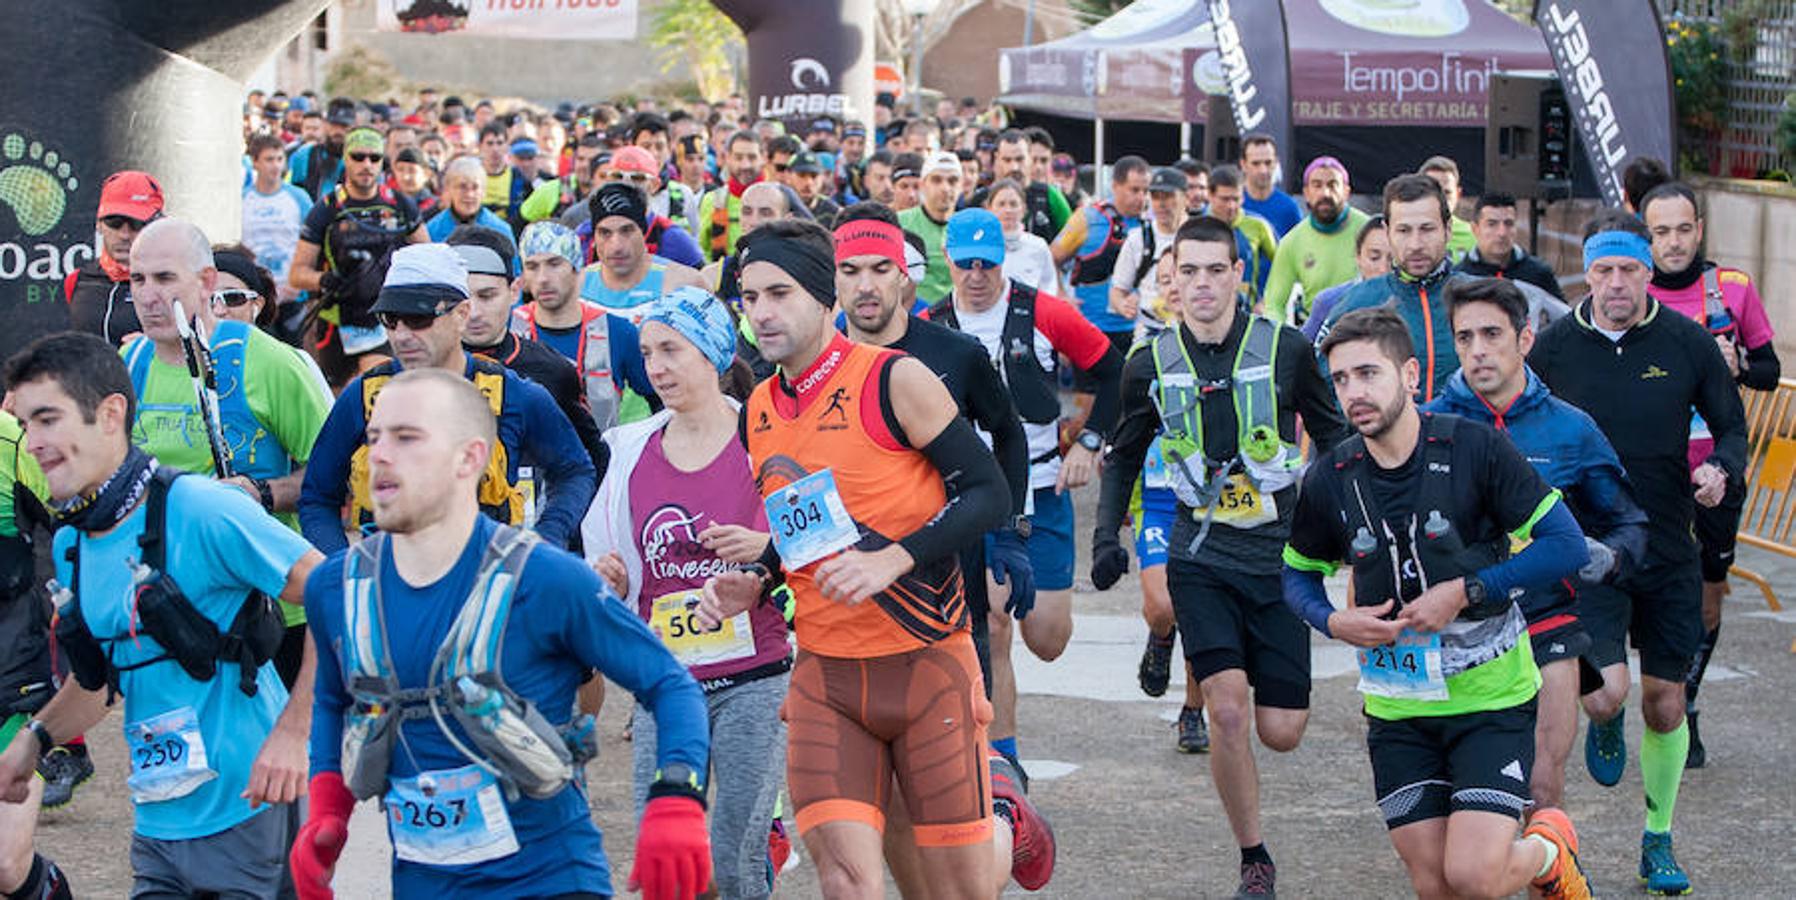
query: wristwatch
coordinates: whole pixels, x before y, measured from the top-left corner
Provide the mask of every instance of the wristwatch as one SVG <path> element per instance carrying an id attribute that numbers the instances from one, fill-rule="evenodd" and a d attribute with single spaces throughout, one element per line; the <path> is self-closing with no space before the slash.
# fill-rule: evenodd
<path id="1" fill-rule="evenodd" d="M 648 796 L 651 799 L 662 796 L 684 796 L 697 800 L 701 806 L 705 805 L 705 795 L 702 782 L 697 772 L 686 764 L 675 762 L 667 765 L 657 770 L 655 779 L 649 787 Z"/>
<path id="2" fill-rule="evenodd" d="M 34 718 L 27 722 L 24 728 L 35 736 L 40 745 L 40 755 L 48 752 L 56 745 L 47 728 L 42 721 Z"/>
<path id="3" fill-rule="evenodd" d="M 1102 435 L 1091 429 L 1084 429 L 1078 435 L 1076 442 L 1079 446 L 1094 453 L 1101 451 L 1104 442 Z"/>
<path id="4" fill-rule="evenodd" d="M 1486 592 L 1484 584 L 1476 575 L 1466 575 L 1464 579 L 1464 590 L 1468 608 L 1473 608 L 1481 606 L 1486 602 Z"/>
<path id="5" fill-rule="evenodd" d="M 1026 515 L 1017 515 L 1012 520 L 1010 524 L 1010 529 L 1020 538 L 1025 540 L 1029 539 L 1032 533 L 1032 523 L 1030 518 Z"/>
<path id="6" fill-rule="evenodd" d="M 267 480 L 251 477 L 251 483 L 256 491 L 260 503 L 266 511 L 272 512 L 275 501 L 271 487 Z"/>

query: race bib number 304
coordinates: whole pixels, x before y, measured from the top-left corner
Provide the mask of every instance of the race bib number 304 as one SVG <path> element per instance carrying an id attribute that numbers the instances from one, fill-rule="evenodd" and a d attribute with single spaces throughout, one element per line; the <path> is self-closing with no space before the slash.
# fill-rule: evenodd
<path id="1" fill-rule="evenodd" d="M 435 865 L 467 865 L 509 856 L 520 849 L 495 778 L 475 765 L 456 769 L 427 772 L 413 778 L 394 778 L 384 800 L 396 857 L 406 861 Z"/>
<path id="2" fill-rule="evenodd" d="M 1393 643 L 1359 650 L 1358 657 L 1361 675 L 1358 689 L 1365 694 L 1399 699 L 1422 700 L 1447 700 L 1449 695 L 1442 667 L 1441 636 L 1437 633 L 1423 634 L 1405 628 Z"/>
<path id="3" fill-rule="evenodd" d="M 775 545 L 788 570 L 796 570 L 825 557 L 853 546 L 859 539 L 858 527 L 847 512 L 838 490 L 832 470 L 826 468 L 806 476 L 775 492 L 763 502 Z"/>

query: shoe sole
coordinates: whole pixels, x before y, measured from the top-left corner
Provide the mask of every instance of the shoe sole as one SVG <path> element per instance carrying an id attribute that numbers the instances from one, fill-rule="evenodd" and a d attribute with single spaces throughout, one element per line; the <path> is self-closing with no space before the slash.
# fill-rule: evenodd
<path id="1" fill-rule="evenodd" d="M 1671 890 L 1663 889 L 1657 890 L 1647 887 L 1645 891 L 1649 896 L 1683 896 L 1692 894 L 1694 890 L 1693 885 L 1679 890 Z M 1648 884 L 1648 879 L 1637 877 L 1639 882 L 1644 886 Z"/>

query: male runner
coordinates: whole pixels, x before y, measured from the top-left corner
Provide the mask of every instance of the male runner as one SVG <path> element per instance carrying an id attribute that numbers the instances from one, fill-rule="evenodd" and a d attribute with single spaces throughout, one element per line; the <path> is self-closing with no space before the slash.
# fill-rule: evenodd
<path id="1" fill-rule="evenodd" d="M 1457 216 L 1457 210 L 1461 195 L 1460 173 L 1456 162 L 1449 157 L 1437 155 L 1426 160 L 1416 173 L 1428 177 L 1440 185 L 1451 211 L 1450 232 L 1446 246 L 1448 257 L 1456 261 L 1476 246 L 1477 239 L 1472 225 Z"/>
<path id="2" fill-rule="evenodd" d="M 745 233 L 776 219 L 809 217 L 808 211 L 792 205 L 785 190 L 777 183 L 761 182 L 750 186 L 741 195 L 739 206 L 740 221 Z M 730 252 L 705 267 L 701 274 L 701 280 L 713 294 L 723 300 L 735 310 L 740 310 L 740 261 L 732 246 Z"/>
<path id="3" fill-rule="evenodd" d="M 1319 632 L 1357 646 L 1376 797 L 1417 896 L 1505 896 L 1529 887 L 1547 898 L 1589 898 L 1573 825 L 1559 808 L 1536 809 L 1519 841 L 1514 830 L 1526 807 L 1534 744 L 1535 694 L 1540 681 L 1513 588 L 1543 586 L 1570 575 L 1588 560 L 1583 539 L 1569 511 L 1509 442 L 1482 425 L 1448 414 L 1419 414 L 1412 399 L 1421 377 L 1406 323 L 1391 309 L 1372 309 L 1342 318 L 1321 346 L 1340 403 L 1358 434 L 1319 456 L 1305 475 L 1284 556 L 1284 596 L 1288 605 Z M 1322 577 L 1344 561 L 1352 566 L 1354 603 L 1338 611 L 1328 599 Z M 1507 553 L 1512 537 L 1533 542 L 1512 557 Z"/>
<path id="4" fill-rule="evenodd" d="M 927 277 L 918 287 L 918 295 L 924 302 L 933 304 L 947 295 L 951 289 L 947 260 L 941 249 L 948 219 L 956 210 L 963 179 L 963 172 L 957 156 L 945 151 L 935 151 L 923 159 L 919 171 L 918 193 L 919 203 L 897 212 L 901 227 L 924 238 L 927 251 Z"/>
<path id="5" fill-rule="evenodd" d="M 1345 165 L 1332 156 L 1320 156 L 1305 167 L 1303 193 L 1309 213 L 1280 239 L 1263 296 L 1266 317 L 1301 326 L 1310 314 L 1311 303 L 1321 291 L 1355 277 L 1354 248 L 1356 236 L 1370 216 L 1349 204 L 1351 190 Z M 1301 291 L 1302 302 L 1293 305 L 1290 299 L 1294 288 Z"/>
<path id="6" fill-rule="evenodd" d="M 316 203 L 306 217 L 287 277 L 292 288 L 313 293 L 316 319 L 307 338 L 331 386 L 336 389 L 378 361 L 387 339 L 370 308 L 377 297 L 393 251 L 404 245 L 429 241 L 414 202 L 380 183 L 385 138 L 371 128 L 357 128 L 345 139 L 345 179 Z"/>
<path id="7" fill-rule="evenodd" d="M 512 310 L 510 330 L 519 337 L 537 341 L 574 363 L 582 380 L 586 402 L 601 432 L 618 423 L 620 397 L 633 390 L 638 397 L 653 397 L 653 391 L 643 367 L 636 329 L 626 318 L 607 314 L 602 308 L 579 298 L 581 248 L 573 230 L 554 222 L 537 222 L 527 226 L 520 242 L 524 276 L 522 282 L 531 300 Z"/>
<path id="8" fill-rule="evenodd" d="M 441 242 L 446 240 L 452 231 L 464 226 L 484 227 L 503 235 L 509 241 L 516 241 L 511 229 L 503 219 L 482 204 L 486 176 L 478 160 L 472 157 L 461 157 L 449 163 L 442 174 L 443 200 L 441 210 L 425 223 L 426 231 L 432 241 Z"/>
<path id="9" fill-rule="evenodd" d="M 954 290 L 952 296 L 928 310 L 928 318 L 976 337 L 1003 376 L 1027 437 L 1030 456 L 1029 498 L 1024 507 L 1031 524 L 1027 549 L 1038 589 L 1033 611 L 1013 628 L 1012 617 L 994 609 L 990 614 L 994 716 L 991 729 L 993 746 L 1013 761 L 1017 758 L 1015 713 L 1016 685 L 1010 654 L 1014 630 L 1020 630 L 1031 652 L 1044 661 L 1057 660 L 1070 640 L 1075 524 L 1071 492 L 1094 478 L 1101 450 L 1116 421 L 1121 357 L 1102 333 L 1062 299 L 1037 292 L 1001 275 L 1006 248 L 1000 220 L 987 209 L 966 209 L 951 217 L 945 244 Z M 1062 355 L 1096 388 L 1091 414 L 1063 459 L 1058 444 L 1059 401 L 1056 395 L 1058 360 Z"/>
<path id="10" fill-rule="evenodd" d="M 1143 227 L 1130 232 L 1120 249 L 1109 289 L 1110 310 L 1134 322 L 1135 336 L 1158 333 L 1171 317 L 1166 311 L 1154 274 L 1158 260 L 1171 249 L 1177 230 L 1185 218 L 1187 180 L 1185 175 L 1171 166 L 1155 169 L 1148 186 L 1150 217 Z"/>
<path id="11" fill-rule="evenodd" d="M 322 637 L 311 741 L 311 811 L 290 852 L 296 885 L 305 898 L 325 898 L 357 796 L 382 796 L 393 854 L 392 892 L 399 897 L 610 896 L 610 870 L 580 777 L 581 756 L 550 755 L 541 743 L 564 741 L 577 683 L 594 667 L 632 692 L 653 712 L 659 729 L 658 776 L 641 822 L 630 885 L 648 897 L 694 898 L 708 886 L 711 867 L 702 797 L 709 753 L 702 696 L 690 676 L 582 560 L 482 516 L 480 494 L 490 455 L 499 452 L 498 425 L 482 393 L 453 372 L 426 368 L 400 372 L 384 389 L 366 428 L 378 535 L 332 557 L 305 584 L 306 603 Z M 492 718 L 528 732 L 543 758 L 520 771 L 478 733 Z M 390 706 L 397 735 L 385 742 L 365 741 L 367 723 Z"/>
<path id="12" fill-rule="evenodd" d="M 314 203 L 310 196 L 298 187 L 284 181 L 285 149 L 279 137 L 260 133 L 249 140 L 247 150 L 254 176 L 242 193 L 241 242 L 254 252 L 258 262 L 270 270 L 276 282 L 282 305 L 297 300 L 299 292 L 288 283 L 288 269 L 304 221 Z"/>
<path id="13" fill-rule="evenodd" d="M 1640 653 L 1643 733 L 1640 761 L 1647 810 L 1639 873 L 1651 894 L 1689 893 L 1690 879 L 1674 857 L 1670 830 L 1689 743 L 1684 685 L 1702 643 L 1700 548 L 1692 535 L 1696 506 L 1713 508 L 1722 502 L 1728 481 L 1744 472 L 1746 455 L 1745 413 L 1733 378 L 1709 330 L 1687 317 L 1671 314 L 1647 292 L 1653 263 L 1646 226 L 1628 213 L 1606 209 L 1587 225 L 1584 242 L 1586 278 L 1592 293 L 1574 312 L 1541 332 L 1528 363 L 1555 394 L 1589 413 L 1616 449 L 1648 517 L 1646 560 L 1637 571 L 1613 585 L 1593 586 L 1584 592 L 1580 608 L 1593 641 L 1591 657 L 1603 670 L 1604 688 L 1582 698 L 1590 723 L 1584 756 L 1593 778 L 1607 787 L 1618 783 L 1626 765 L 1623 704 L 1630 689 L 1625 644 L 1630 641 Z M 1708 425 L 1714 440 L 1709 456 L 1692 470 L 1689 457 L 1692 408 Z"/>
<path id="14" fill-rule="evenodd" d="M 728 174 L 725 183 L 702 197 L 699 204 L 695 233 L 707 262 L 712 262 L 732 252 L 744 231 L 740 218 L 740 205 L 743 192 L 751 185 L 762 179 L 763 157 L 760 139 L 751 131 L 743 130 L 730 135 L 720 153 L 719 166 Z"/>
<path id="15" fill-rule="evenodd" d="M 1264 218 L 1243 209 L 1243 177 L 1240 169 L 1232 165 L 1221 165 L 1210 172 L 1207 210 L 1209 214 L 1231 225 L 1235 232 L 1238 252 L 1244 263 L 1243 294 L 1256 304 L 1264 292 L 1276 254 L 1277 239 L 1275 230 Z"/>
<path id="16" fill-rule="evenodd" d="M 1279 167 L 1278 150 L 1275 140 L 1265 133 L 1255 132 L 1242 137 L 1239 168 L 1245 175 L 1243 207 L 1248 212 L 1269 222 L 1280 240 L 1298 224 L 1305 214 L 1298 202 L 1278 186 Z"/>
<path id="17" fill-rule="evenodd" d="M 74 674 L 0 752 L 0 801 L 28 804 L 38 756 L 63 736 L 84 732 L 106 718 L 113 698 L 124 695 L 122 726 L 131 772 L 124 782 L 136 809 L 130 856 L 136 896 L 274 896 L 282 879 L 281 858 L 292 836 L 290 809 L 270 810 L 270 804 L 295 804 L 304 794 L 304 744 L 310 725 L 312 677 L 311 647 L 290 699 L 271 663 L 282 624 L 269 596 L 299 603 L 305 578 L 322 557 L 240 491 L 209 479 L 159 471 L 153 459 L 129 442 L 135 402 L 129 373 L 109 343 L 91 335 L 67 333 L 42 337 L 6 363 L 5 380 L 27 427 L 27 449 L 41 466 L 61 525 L 54 543 L 58 609 L 57 644 Z M 207 626 L 233 639 L 204 638 Z M 209 624 L 170 629 L 170 621 Z"/>
<path id="18" fill-rule="evenodd" d="M 542 485 L 534 530 L 553 547 L 570 543 L 596 487 L 596 472 L 574 429 L 543 388 L 490 361 L 473 357 L 462 348 L 461 336 L 467 317 L 468 278 L 466 266 L 453 248 L 431 244 L 398 251 L 374 311 L 393 334 L 395 359 L 352 381 L 336 401 L 317 440 L 302 488 L 299 511 L 303 530 L 314 546 L 334 551 L 347 546 L 342 509 L 349 501 L 349 528 L 363 529 L 373 524 L 373 490 L 367 475 L 366 423 L 381 390 L 400 370 L 439 367 L 459 374 L 479 387 L 498 416 L 500 441 L 490 456 L 480 495 L 483 511 L 506 524 L 525 525 L 526 501 L 519 483 L 519 466 L 532 465 Z"/>
<path id="19" fill-rule="evenodd" d="M 1068 280 L 1081 314 L 1108 337 L 1119 354 L 1126 351 L 1134 336 L 1134 320 L 1111 310 L 1110 292 L 1112 277 L 1122 246 L 1129 234 L 1142 226 L 1147 206 L 1150 168 L 1143 158 L 1130 155 L 1115 161 L 1112 178 L 1112 199 L 1082 206 L 1050 244 L 1056 265 L 1070 265 Z M 1093 385 L 1083 384 L 1080 392 L 1089 392 Z"/>
<path id="20" fill-rule="evenodd" d="M 783 221 L 764 225 L 744 240 L 743 303 L 764 351 L 781 374 L 758 387 L 744 411 L 743 435 L 768 510 L 776 549 L 796 599 L 797 654 L 786 710 L 789 732 L 788 788 L 825 897 L 878 897 L 884 889 L 880 858 L 885 805 L 895 777 L 913 825 L 923 880 L 935 896 L 992 898 L 1011 874 L 1026 888 L 1038 889 L 1051 877 L 1054 855 L 1052 832 L 1021 793 L 1014 770 L 984 747 L 989 714 L 969 636 L 957 550 L 999 524 L 1010 504 L 997 466 L 937 379 L 924 366 L 898 353 L 853 343 L 830 328 L 835 297 L 834 254 L 829 235 L 815 224 Z M 701 617 L 720 622 L 758 601 L 763 581 L 747 573 L 729 573 L 708 581 Z"/>
<path id="21" fill-rule="evenodd" d="M 1592 560 L 1577 577 L 1526 592 L 1519 600 L 1527 621 L 1534 656 L 1541 673 L 1531 791 L 1536 806 L 1557 808 L 1563 801 L 1565 763 L 1576 735 L 1578 700 L 1586 674 L 1596 674 L 1583 659 L 1592 644 L 1579 616 L 1577 600 L 1585 582 L 1606 582 L 1639 565 L 1645 555 L 1645 515 L 1636 504 L 1616 453 L 1589 415 L 1552 394 L 1523 361 L 1536 340 L 1525 297 L 1513 282 L 1492 278 L 1455 283 L 1446 299 L 1457 351 L 1464 365 L 1426 410 L 1450 413 L 1492 426 L 1505 433 L 1551 487 L 1558 489 L 1585 532 Z"/>
<path id="22" fill-rule="evenodd" d="M 1257 773 L 1250 742 L 1256 727 L 1263 745 L 1282 753 L 1296 748 L 1308 720 L 1309 640 L 1302 623 L 1279 600 L 1278 557 L 1289 531 L 1304 454 L 1297 446 L 1298 416 L 1320 451 L 1342 439 L 1345 426 L 1308 345 L 1297 329 L 1241 313 L 1236 295 L 1243 270 L 1229 225 L 1205 216 L 1180 226 L 1174 244 L 1178 321 L 1129 358 L 1122 384 L 1123 417 L 1104 473 L 1093 547 L 1093 585 L 1106 590 L 1128 567 L 1118 536 L 1131 492 L 1157 435 L 1164 473 L 1179 502 L 1168 543 L 1167 584 L 1193 678 L 1199 679 L 1210 724 L 1212 775 L 1241 851 L 1239 897 L 1274 897 L 1276 869 L 1261 837 Z"/>
<path id="23" fill-rule="evenodd" d="M 126 344 L 122 353 L 133 384 L 136 416 L 131 429 L 132 442 L 165 466 L 209 476 L 220 473 L 207 435 L 210 428 L 189 371 L 174 304 L 188 317 L 187 328 L 206 333 L 219 386 L 215 393 L 218 435 L 226 449 L 233 475 L 228 481 L 291 528 L 298 530 L 297 507 L 307 459 L 332 402 L 306 358 L 264 331 L 246 323 L 219 319 L 212 308 L 218 273 L 207 237 L 189 221 L 165 217 L 145 228 L 132 247 L 133 292 L 144 336 Z M 300 668 L 305 640 L 303 607 L 291 603 L 280 608 L 288 630 L 275 663 L 284 684 L 291 688 Z"/>
<path id="24" fill-rule="evenodd" d="M 1023 130 L 1012 128 L 999 133 L 992 157 L 992 183 L 1009 178 L 1024 186 L 1026 207 L 1023 228 L 1045 241 L 1051 241 L 1059 234 L 1073 210 L 1059 189 L 1044 181 L 1031 178 L 1029 170 L 1029 137 Z M 985 206 L 985 187 L 972 197 L 971 206 Z"/>
<path id="25" fill-rule="evenodd" d="M 102 182 L 100 200 L 96 213 L 99 253 L 65 276 L 63 297 L 69 306 L 69 328 L 99 335 L 116 346 L 140 329 L 131 299 L 129 280 L 130 247 L 145 226 L 163 215 L 164 197 L 160 184 L 153 176 L 141 171 L 127 170 L 113 173 Z"/>
<path id="26" fill-rule="evenodd" d="M 1705 260 L 1702 252 L 1704 220 L 1700 216 L 1694 191 L 1680 182 L 1655 187 L 1641 199 L 1642 218 L 1651 234 L 1654 270 L 1648 293 L 1667 307 L 1704 324 L 1713 335 L 1734 380 L 1743 387 L 1758 391 L 1775 391 L 1782 373 L 1769 318 L 1749 274 Z M 1712 508 L 1700 506 L 1695 510 L 1695 532 L 1699 542 L 1703 591 L 1702 620 L 1705 634 L 1697 659 L 1685 684 L 1691 736 L 1687 767 L 1702 768 L 1706 761 L 1706 750 L 1699 735 L 1696 697 L 1718 639 L 1722 607 L 1746 490 L 1743 476 L 1731 475 L 1721 503 Z M 1703 422 L 1693 420 L 1689 460 L 1693 469 L 1708 457 L 1714 443 Z"/>
<path id="27" fill-rule="evenodd" d="M 1515 241 L 1517 224 L 1517 202 L 1513 196 L 1498 192 L 1485 192 L 1474 204 L 1474 218 L 1471 226 L 1476 242 L 1455 265 L 1456 270 L 1477 277 L 1499 277 L 1525 282 L 1548 292 L 1561 302 L 1565 298 L 1554 269 L 1543 260 L 1528 253 Z"/>
<path id="28" fill-rule="evenodd" d="M 644 233 L 651 220 L 644 191 L 627 183 L 607 183 L 598 189 L 591 204 L 594 263 L 581 272 L 580 298 L 637 325 L 651 302 L 674 288 L 687 285 L 703 286 L 698 271 L 683 265 L 650 258 Z"/>

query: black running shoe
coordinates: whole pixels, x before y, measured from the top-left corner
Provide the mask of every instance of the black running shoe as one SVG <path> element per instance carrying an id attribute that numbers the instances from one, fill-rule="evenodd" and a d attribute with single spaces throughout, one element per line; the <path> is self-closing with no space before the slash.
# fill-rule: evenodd
<path id="1" fill-rule="evenodd" d="M 1276 894 L 1275 886 L 1276 872 L 1274 864 L 1270 862 L 1255 862 L 1241 864 L 1241 879 L 1234 900 L 1275 900 Z"/>
<path id="2" fill-rule="evenodd" d="M 93 765 L 85 748 L 75 749 L 64 746 L 58 746 L 53 748 L 39 760 L 38 771 L 45 783 L 41 803 L 42 808 L 55 809 L 66 805 L 72 800 L 75 790 L 91 778 L 94 773 Z"/>
<path id="3" fill-rule="evenodd" d="M 1139 664 L 1138 677 L 1140 687 L 1147 696 L 1156 698 L 1165 694 L 1169 684 L 1171 663 L 1176 636 L 1176 627 L 1163 638 L 1157 637 L 1150 633 Z"/>
<path id="4" fill-rule="evenodd" d="M 1177 747 L 1180 752 L 1190 754 L 1207 753 L 1211 744 L 1206 722 L 1201 708 L 1183 707 L 1177 723 L 1178 735 Z"/>

